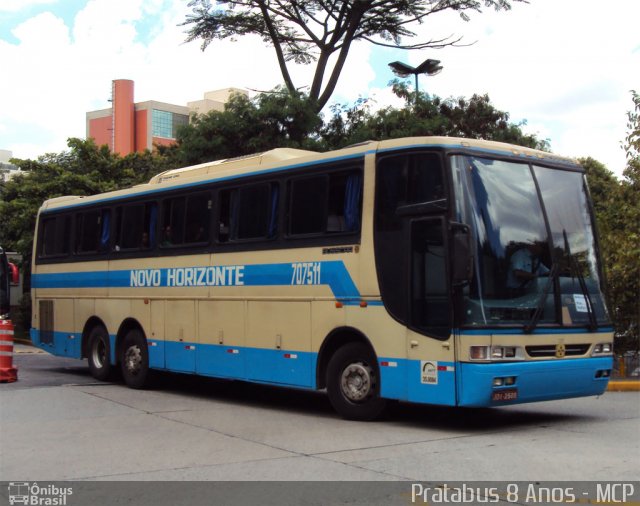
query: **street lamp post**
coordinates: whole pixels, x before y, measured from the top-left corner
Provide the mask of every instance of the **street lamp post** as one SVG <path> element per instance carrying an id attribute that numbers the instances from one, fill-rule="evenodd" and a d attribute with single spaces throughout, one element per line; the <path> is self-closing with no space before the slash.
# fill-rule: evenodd
<path id="1" fill-rule="evenodd" d="M 407 64 L 397 61 L 390 63 L 389 66 L 396 75 L 400 77 L 405 78 L 411 75 L 415 75 L 415 80 L 416 102 L 418 97 L 418 75 L 423 73 L 430 76 L 438 74 L 443 68 L 440 64 L 440 60 L 431 59 L 427 59 L 417 67 L 413 67 Z"/>

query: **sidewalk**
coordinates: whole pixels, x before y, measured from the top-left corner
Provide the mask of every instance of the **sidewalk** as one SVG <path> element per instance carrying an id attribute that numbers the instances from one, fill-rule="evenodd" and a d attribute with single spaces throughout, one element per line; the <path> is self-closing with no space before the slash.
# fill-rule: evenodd
<path id="1" fill-rule="evenodd" d="M 636 379 L 617 378 L 609 381 L 607 391 L 640 391 L 640 380 Z"/>

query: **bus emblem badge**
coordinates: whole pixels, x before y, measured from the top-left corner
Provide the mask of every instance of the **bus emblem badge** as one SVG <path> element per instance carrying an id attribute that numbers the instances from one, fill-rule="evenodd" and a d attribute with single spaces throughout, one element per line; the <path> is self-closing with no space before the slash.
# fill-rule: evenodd
<path id="1" fill-rule="evenodd" d="M 564 358 L 566 353 L 566 349 L 565 344 L 561 343 L 556 345 L 555 350 L 555 356 L 558 358 Z"/>

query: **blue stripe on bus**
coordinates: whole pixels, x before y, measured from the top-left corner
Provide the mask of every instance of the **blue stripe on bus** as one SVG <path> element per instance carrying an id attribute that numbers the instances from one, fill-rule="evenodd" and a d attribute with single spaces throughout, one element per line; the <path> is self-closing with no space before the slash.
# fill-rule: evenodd
<path id="1" fill-rule="evenodd" d="M 361 295 L 346 267 L 342 261 L 309 262 L 309 264 L 320 264 L 319 277 L 312 279 L 310 284 L 303 282 L 296 284 L 294 278 L 294 268 L 295 262 L 291 263 L 232 266 L 194 266 L 173 268 L 78 272 L 52 273 L 38 273 L 32 275 L 32 287 L 37 289 L 92 288 L 122 288 L 137 287 L 132 280 L 132 273 L 144 271 L 148 273 L 151 281 L 151 273 L 157 274 L 157 278 L 143 286 L 147 288 L 172 287 L 178 286 L 182 288 L 217 286 L 295 286 L 328 285 L 336 298 L 347 304 L 359 304 Z M 177 285 L 169 279 L 169 274 L 175 274 L 176 270 L 203 269 L 217 269 L 215 268 L 242 269 L 241 283 L 239 284 L 232 280 L 228 283 L 219 285 L 215 284 Z M 372 301 L 370 305 L 378 305 L 379 301 Z"/>
<path id="2" fill-rule="evenodd" d="M 390 399 L 430 404 L 482 407 L 516 403 L 542 401 L 583 396 L 601 395 L 606 389 L 609 377 L 596 374 L 600 371 L 611 371 L 613 364 L 612 356 L 575 359 L 558 359 L 499 363 L 430 362 L 438 373 L 431 373 L 429 382 L 424 380 L 422 369 L 426 361 L 397 358 L 380 357 L 378 361 L 380 374 L 381 396 Z M 317 353 L 293 350 L 282 350 L 241 347 L 228 344 L 201 344 L 193 342 L 163 341 L 148 339 L 149 362 L 150 368 L 222 378 L 230 378 L 253 382 L 309 389 L 316 389 Z M 34 344 L 53 354 L 76 358 L 81 357 L 81 334 L 54 332 L 52 344 L 41 344 L 39 331 L 32 329 L 31 337 Z M 492 392 L 506 388 L 517 389 L 517 399 L 497 404 L 491 400 Z M 508 387 L 493 387 L 493 380 L 498 377 L 515 377 L 515 385 Z M 115 363 L 115 336 L 111 336 L 112 363 Z"/>
<path id="3" fill-rule="evenodd" d="M 75 333 L 55 331 L 52 334 L 52 341 L 47 343 L 41 343 L 41 332 L 32 328 L 30 331 L 30 338 L 33 345 L 37 346 L 46 351 L 57 356 L 61 356 L 80 359 L 82 352 L 81 348 L 82 342 L 82 333 Z"/>

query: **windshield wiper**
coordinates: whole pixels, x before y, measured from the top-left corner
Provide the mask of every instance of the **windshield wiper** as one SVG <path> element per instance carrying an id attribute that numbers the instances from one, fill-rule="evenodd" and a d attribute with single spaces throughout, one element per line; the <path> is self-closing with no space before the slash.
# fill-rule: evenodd
<path id="1" fill-rule="evenodd" d="M 559 262 L 554 261 L 551 270 L 548 275 L 548 281 L 539 299 L 533 315 L 527 326 L 526 324 L 523 329 L 525 333 L 531 333 L 535 330 L 544 311 L 544 307 L 552 285 L 554 284 L 558 271 Z"/>
<path id="2" fill-rule="evenodd" d="M 569 260 L 571 269 L 575 274 L 578 280 L 581 291 L 586 301 L 586 307 L 589 320 L 588 329 L 592 332 L 598 329 L 597 319 L 594 312 L 591 299 L 584 277 L 576 259 L 571 253 L 566 230 L 563 229 L 563 234 L 565 246 L 565 253 Z"/>

